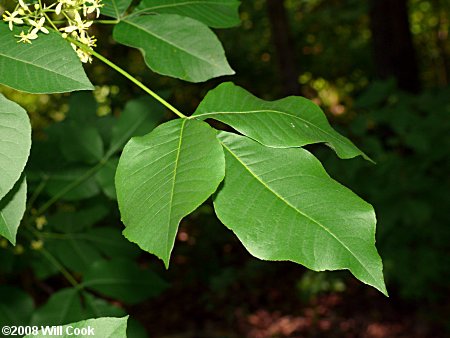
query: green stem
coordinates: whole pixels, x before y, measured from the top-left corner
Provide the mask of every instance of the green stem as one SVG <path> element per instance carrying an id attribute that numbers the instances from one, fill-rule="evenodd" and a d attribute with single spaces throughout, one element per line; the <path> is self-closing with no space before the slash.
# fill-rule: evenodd
<path id="1" fill-rule="evenodd" d="M 83 287 L 58 260 L 48 251 L 44 248 L 41 248 L 39 251 L 51 264 L 55 266 L 68 281 L 72 286 L 78 289 L 82 289 Z M 31 236 L 24 234 L 27 238 L 31 240 L 34 237 L 40 240 L 42 237 L 39 232 L 38 232 L 31 227 L 26 227 L 22 228 L 26 230 L 31 234 Z"/>
<path id="2" fill-rule="evenodd" d="M 69 282 L 72 286 L 78 289 L 82 288 L 82 287 L 76 280 L 54 256 L 48 251 L 44 248 L 43 248 L 39 250 L 46 259 L 58 269 L 61 273 Z"/>
<path id="3" fill-rule="evenodd" d="M 83 44 L 78 41 L 68 37 L 67 40 L 76 45 L 84 51 L 91 54 L 104 63 L 118 72 L 138 86 L 147 93 L 170 110 L 175 114 L 181 118 L 187 118 L 187 117 L 166 101 L 138 80 L 123 69 L 118 66 L 100 54 L 96 52 L 92 49 Z"/>
<path id="4" fill-rule="evenodd" d="M 45 176 L 40 183 L 34 192 L 31 198 L 28 200 L 25 214 L 26 213 L 29 211 L 36 200 L 39 196 L 42 191 L 45 187 L 47 183 L 49 177 Z"/>
<path id="5" fill-rule="evenodd" d="M 94 23 L 105 24 L 117 24 L 121 21 L 117 20 L 94 20 Z"/>

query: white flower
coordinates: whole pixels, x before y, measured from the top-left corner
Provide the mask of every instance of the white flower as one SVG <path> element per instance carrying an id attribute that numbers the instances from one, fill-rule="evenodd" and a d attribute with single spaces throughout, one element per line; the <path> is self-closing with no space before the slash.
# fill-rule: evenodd
<path id="1" fill-rule="evenodd" d="M 40 31 L 41 31 L 46 34 L 47 34 L 49 33 L 48 29 L 43 26 L 45 22 L 45 17 L 41 17 L 38 22 L 34 22 L 36 21 L 30 19 L 29 22 L 34 28 L 33 27 L 32 33 L 36 33 L 36 34 Z"/>
<path id="2" fill-rule="evenodd" d="M 55 9 L 55 13 L 58 15 L 61 13 L 63 6 L 68 7 L 72 7 L 77 5 L 76 1 L 74 0 L 58 0 L 58 3 Z"/>
<path id="3" fill-rule="evenodd" d="M 27 34 L 26 35 L 23 31 L 19 34 L 21 35 L 15 35 L 15 36 L 20 38 L 21 39 L 17 42 L 30 43 L 30 44 L 32 43 L 31 40 L 33 40 L 37 38 L 38 36 L 37 34 L 32 32 Z"/>
<path id="4" fill-rule="evenodd" d="M 89 14 L 96 12 L 96 17 L 98 18 L 100 15 L 100 8 L 104 7 L 102 3 L 101 5 L 99 0 L 85 0 L 83 4 L 83 14 L 85 17 Z M 88 6 L 86 5 L 86 3 L 90 3 L 92 5 Z"/>
<path id="5" fill-rule="evenodd" d="M 75 12 L 75 21 L 72 25 L 62 28 L 61 30 L 67 33 L 71 33 L 78 30 L 80 34 L 80 36 L 86 36 L 86 33 L 89 28 L 93 23 L 93 21 L 86 21 L 82 20 L 78 12 Z"/>
<path id="6" fill-rule="evenodd" d="M 78 38 L 78 42 L 79 41 L 85 45 L 91 47 L 95 47 L 96 45 L 96 41 L 97 41 L 94 36 L 90 37 L 86 35 L 85 36 L 81 36 Z"/>
<path id="7" fill-rule="evenodd" d="M 22 1 L 24 0 L 18 0 L 20 7 L 21 7 L 25 10 L 28 10 L 29 12 L 29 9 L 27 5 Z"/>
<path id="8" fill-rule="evenodd" d="M 5 14 L 3 14 L 3 20 L 9 23 L 8 24 L 8 25 L 11 31 L 13 30 L 13 23 L 19 24 L 23 24 L 25 22 L 20 18 L 16 18 L 16 16 L 20 13 L 17 11 L 15 11 L 12 13 L 5 11 Z"/>
<path id="9" fill-rule="evenodd" d="M 76 51 L 78 56 L 83 63 L 87 63 L 87 62 L 91 63 L 92 61 L 92 57 L 87 53 L 80 49 L 79 49 Z"/>

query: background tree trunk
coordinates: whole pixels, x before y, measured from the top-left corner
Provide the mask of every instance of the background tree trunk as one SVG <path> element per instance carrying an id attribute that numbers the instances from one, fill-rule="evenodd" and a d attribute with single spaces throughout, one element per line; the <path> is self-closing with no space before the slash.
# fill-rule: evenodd
<path id="1" fill-rule="evenodd" d="M 371 5 L 370 12 L 371 26 L 374 55 L 374 59 L 377 75 L 381 78 L 385 78 L 394 77 L 397 81 L 399 88 L 412 92 L 418 92 L 420 89 L 420 82 L 416 54 L 413 43 L 410 28 L 408 10 L 408 0 L 369 0 Z"/>
<path id="2" fill-rule="evenodd" d="M 279 66 L 280 78 L 282 82 L 282 87 L 285 95 L 300 95 L 300 85 L 298 81 L 299 72 L 299 68 L 297 63 L 297 59 L 295 54 L 294 43 L 292 36 L 284 0 L 267 0 L 267 8 L 271 29 L 272 38 L 276 49 L 277 58 Z"/>

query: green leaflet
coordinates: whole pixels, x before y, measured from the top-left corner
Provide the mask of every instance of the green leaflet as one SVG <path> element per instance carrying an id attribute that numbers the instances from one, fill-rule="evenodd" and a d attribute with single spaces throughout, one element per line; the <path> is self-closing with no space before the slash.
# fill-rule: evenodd
<path id="1" fill-rule="evenodd" d="M 95 176 L 96 181 L 100 187 L 103 192 L 108 198 L 116 200 L 117 199 L 116 195 L 116 191 L 114 181 L 116 171 L 119 159 L 115 157 L 110 159 L 109 159 L 101 169 L 99 169 Z"/>
<path id="2" fill-rule="evenodd" d="M 90 90 L 94 89 L 86 75 L 77 56 L 68 42 L 63 39 L 58 33 L 51 32 L 47 35 L 43 34 L 31 44 L 17 43 L 17 38 L 13 36 L 20 33 L 20 29 L 16 27 L 12 33 L 5 23 L 0 23 L 0 83 L 21 91 L 32 93 L 58 93 L 69 92 L 79 90 Z"/>
<path id="3" fill-rule="evenodd" d="M 214 202 L 216 212 L 220 220 L 235 233 L 251 254 L 261 259 L 282 261 L 287 260 L 299 263 L 315 271 L 348 269 L 359 279 L 386 294 L 382 271 L 382 263 L 375 247 L 375 228 L 376 220 L 373 208 L 349 190 L 329 177 L 318 160 L 307 151 L 301 148 L 283 149 L 268 148 L 243 136 L 222 132 L 219 136 L 224 148 L 226 160 L 226 175 L 222 189 L 218 192 Z"/>
<path id="4" fill-rule="evenodd" d="M 89 174 L 91 169 L 87 167 L 76 167 L 74 168 L 68 168 L 56 171 L 51 173 L 44 190 L 50 197 L 58 196 L 61 192 L 66 190 L 70 185 L 77 181 L 81 181 L 78 184 L 61 196 L 61 200 L 72 201 L 87 199 L 95 196 L 101 192 L 100 188 L 94 176 L 92 177 L 84 178 L 91 175 Z"/>
<path id="5" fill-rule="evenodd" d="M 90 319 L 74 323 L 67 324 L 62 327 L 62 331 L 63 335 L 55 335 L 63 338 L 67 338 L 76 336 L 81 337 L 83 335 L 74 335 L 74 330 L 86 328 L 87 334 L 82 337 L 96 336 L 104 338 L 126 338 L 127 324 L 128 316 L 121 318 L 111 318 L 107 317 L 94 319 Z M 38 335 L 29 335 L 24 338 L 42 338 L 49 337 L 48 333 L 41 331 L 40 330 Z M 88 332 L 94 332 L 94 335 L 91 333 Z"/>
<path id="6" fill-rule="evenodd" d="M 27 114 L 25 110 L 14 102 L 8 100 L 0 94 L 0 184 L 0 200 L 9 192 L 20 177 L 29 156 L 31 145 L 31 125 Z M 3 73 L 0 72 L 3 78 Z"/>
<path id="7" fill-rule="evenodd" d="M 8 325 L 23 326 L 28 325 L 32 313 L 34 309 L 34 302 L 31 296 L 20 289 L 7 285 L 0 285 L 0 327 Z M 2 260 L 5 258 L 2 255 Z"/>
<path id="8" fill-rule="evenodd" d="M 116 182 L 117 196 L 122 219 L 126 227 L 124 234 L 127 239 L 138 244 L 143 249 L 160 257 L 168 268 L 170 256 L 180 220 L 192 212 L 206 200 L 217 188 L 224 176 L 224 155 L 216 136 L 216 132 L 204 122 L 184 119 L 177 119 L 161 125 L 149 134 L 145 136 L 132 138 L 123 151 L 116 174 Z"/>
<path id="9" fill-rule="evenodd" d="M 129 7 L 132 1 L 133 0 L 104 0 L 101 2 L 105 5 L 101 8 L 101 14 L 104 15 L 118 19 L 122 18 Z"/>
<path id="10" fill-rule="evenodd" d="M 90 270 L 85 274 L 83 286 L 84 286 L 108 297 L 120 300 L 128 304 L 135 304 L 143 301 L 151 297 L 155 297 L 167 288 L 167 284 L 156 274 L 150 270 L 143 270 L 133 261 L 121 259 L 116 259 L 111 261 L 98 261 L 91 265 Z"/>
<path id="11" fill-rule="evenodd" d="M 129 101 L 124 108 L 117 121 L 112 128 L 111 143 L 107 155 L 113 154 L 127 143 L 132 136 L 141 136 L 147 134 L 157 126 L 163 118 L 165 111 L 162 106 L 149 97 L 142 97 L 137 99 Z"/>
<path id="12" fill-rule="evenodd" d="M 349 140 L 338 133 L 330 126 L 324 114 L 319 107 L 309 100 L 302 97 L 289 97 L 279 100 L 270 102 L 259 99 L 240 87 L 228 82 L 220 85 L 209 92 L 192 116 L 201 119 L 213 118 L 229 125 L 241 133 L 267 146 L 279 148 L 295 147 L 324 142 L 334 150 L 342 158 L 347 159 L 360 155 L 367 159 L 369 158 Z"/>
<path id="13" fill-rule="evenodd" d="M 151 13 L 174 14 L 190 17 L 214 28 L 227 28 L 236 26 L 240 23 L 240 19 L 238 10 L 240 5 L 240 1 L 234 0 L 151 0 L 143 0 L 138 8 L 138 13 Z"/>
<path id="14" fill-rule="evenodd" d="M 146 64 L 154 71 L 160 74 L 174 77 L 193 82 L 202 82 L 215 77 L 234 74 L 225 57 L 225 53 L 220 42 L 213 32 L 205 25 L 193 19 L 173 14 L 160 14 L 156 15 L 130 16 L 123 19 L 114 29 L 113 35 L 115 40 L 121 44 L 140 49 L 145 59 Z"/>
<path id="15" fill-rule="evenodd" d="M 35 311 L 32 316 L 30 325 L 59 325 L 76 321 L 82 320 L 84 317 L 83 309 L 78 290 L 74 288 L 66 288 L 52 294 L 46 303 Z"/>
<path id="16" fill-rule="evenodd" d="M 61 131 L 62 136 L 59 145 L 62 153 L 69 162 L 74 162 L 90 164 L 96 164 L 101 160 L 104 154 L 104 148 L 103 141 L 99 132 L 96 128 L 91 125 L 84 123 L 84 124 L 74 121 L 69 121 L 61 126 Z"/>
<path id="17" fill-rule="evenodd" d="M 15 246 L 17 231 L 24 214 L 26 206 L 26 202 L 27 186 L 25 178 L 21 178 L 8 194 L 0 200 L 0 236 L 2 236 L 9 240 Z"/>

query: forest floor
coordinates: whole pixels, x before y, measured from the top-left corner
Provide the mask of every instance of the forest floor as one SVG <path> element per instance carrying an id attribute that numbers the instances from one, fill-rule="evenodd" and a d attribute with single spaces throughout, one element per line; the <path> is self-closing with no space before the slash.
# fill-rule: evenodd
<path id="1" fill-rule="evenodd" d="M 169 270 L 171 277 L 171 287 L 167 292 L 153 300 L 129 309 L 130 314 L 143 323 L 152 338 L 307 338 L 312 337 L 341 338 L 450 338 L 450 327 L 446 321 L 450 316 L 450 306 L 444 302 L 440 305 L 427 305 L 423 303 L 402 300 L 392 289 L 389 299 L 371 287 L 362 284 L 345 272 L 338 276 L 344 276 L 345 289 L 341 291 L 327 291 L 306 295 L 299 292 L 299 283 L 306 270 L 292 263 L 284 262 L 272 263 L 253 260 L 246 252 L 233 249 L 232 261 L 228 261 L 228 268 L 218 268 L 219 276 L 211 277 L 210 268 L 199 265 L 198 260 L 191 261 L 182 255 L 175 256 L 174 263 Z M 203 263 L 207 265 L 208 260 L 204 259 Z"/>

